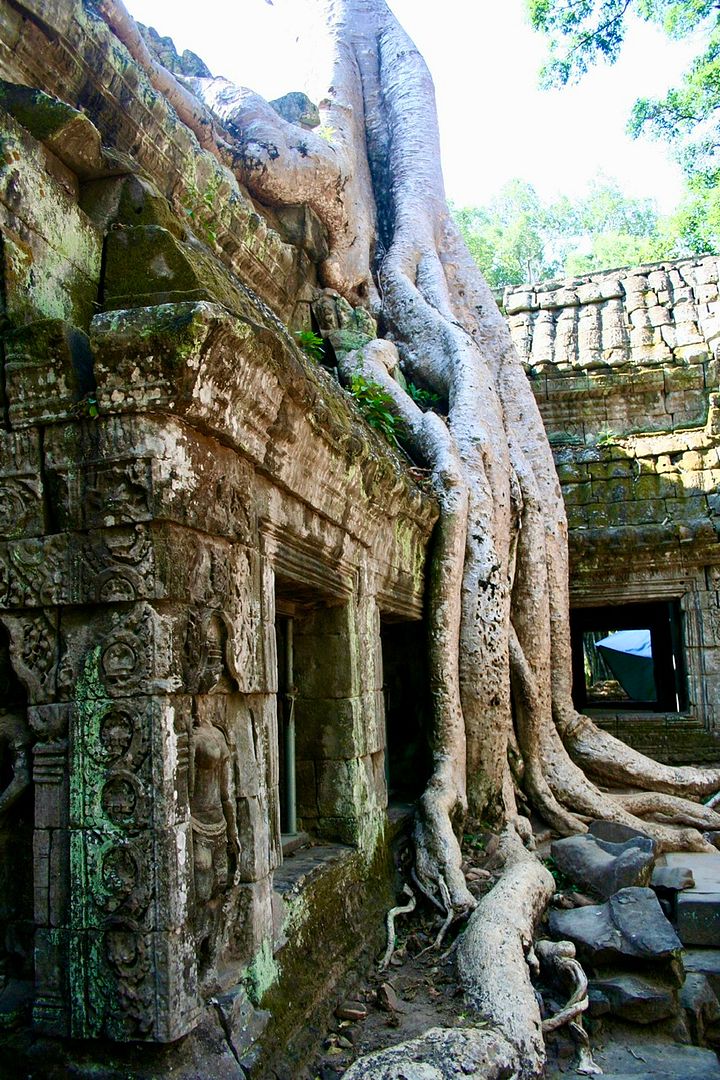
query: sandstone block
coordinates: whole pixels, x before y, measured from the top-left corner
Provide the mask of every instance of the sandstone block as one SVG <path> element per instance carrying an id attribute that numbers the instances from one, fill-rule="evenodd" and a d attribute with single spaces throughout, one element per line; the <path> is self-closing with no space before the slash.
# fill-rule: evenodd
<path id="1" fill-rule="evenodd" d="M 655 894 L 649 888 L 631 887 L 618 891 L 602 906 L 580 908 L 569 911 L 552 911 L 549 920 L 551 933 L 555 939 L 567 938 L 575 943 L 580 958 L 587 958 L 593 965 L 609 963 L 619 958 L 666 962 L 671 965 L 678 958 L 682 945 L 672 926 L 663 914 Z"/>
<path id="2" fill-rule="evenodd" d="M 700 892 L 693 890 L 680 894 L 677 898 L 677 925 L 678 933 L 684 945 L 707 946 L 717 946 L 720 941 L 720 892 Z"/>
<path id="3" fill-rule="evenodd" d="M 607 1013 L 619 1019 L 641 1024 L 652 1024 L 676 1015 L 679 1007 L 677 989 L 640 976 L 623 973 L 589 981 L 590 1011 L 591 1015 L 601 1015 Z"/>
<path id="4" fill-rule="evenodd" d="M 39 423 L 71 419 L 87 414 L 90 405 L 85 403 L 90 395 L 95 396 L 95 382 L 92 353 L 87 335 L 81 330 L 61 320 L 50 319 L 37 321 L 5 335 L 6 375 L 6 394 L 10 421 L 14 427 L 20 428 Z"/>
<path id="5" fill-rule="evenodd" d="M 588 834 L 582 836 L 570 837 L 553 842 L 551 852 L 559 869 L 577 885 L 605 898 L 628 886 L 645 885 L 649 881 L 655 857 L 655 843 L 648 838 L 636 837 L 621 843 L 613 843 Z"/>

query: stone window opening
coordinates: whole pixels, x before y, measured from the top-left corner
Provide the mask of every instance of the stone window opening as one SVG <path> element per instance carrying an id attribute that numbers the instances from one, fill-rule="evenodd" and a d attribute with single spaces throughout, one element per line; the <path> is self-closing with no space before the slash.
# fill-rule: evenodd
<path id="1" fill-rule="evenodd" d="M 578 609 L 571 611 L 571 635 L 573 670 L 573 697 L 577 710 L 598 709 L 629 712 L 636 711 L 672 713 L 683 713 L 688 707 L 687 684 L 680 605 L 677 599 Z"/>
<path id="2" fill-rule="evenodd" d="M 354 753 L 352 732 L 342 732 L 348 713 L 347 703 L 352 700 L 353 668 L 344 605 L 332 602 L 308 586 L 276 578 L 275 629 L 277 663 L 278 791 L 282 850 L 287 855 L 313 838 L 334 839 L 332 813 L 328 806 L 334 776 Z"/>

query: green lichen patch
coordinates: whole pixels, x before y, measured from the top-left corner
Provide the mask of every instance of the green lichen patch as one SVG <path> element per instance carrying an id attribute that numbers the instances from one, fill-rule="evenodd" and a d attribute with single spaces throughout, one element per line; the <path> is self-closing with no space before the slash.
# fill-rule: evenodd
<path id="1" fill-rule="evenodd" d="M 256 1006 L 261 1004 L 267 995 L 276 985 L 280 977 L 280 968 L 274 957 L 270 940 L 264 939 L 261 947 L 254 959 L 246 970 L 244 980 L 249 999 Z"/>
<path id="2" fill-rule="evenodd" d="M 70 122 L 82 114 L 63 101 L 38 89 L 13 83 L 0 79 L 0 107 L 4 108 L 23 127 L 35 138 L 43 142 L 66 126 Z"/>

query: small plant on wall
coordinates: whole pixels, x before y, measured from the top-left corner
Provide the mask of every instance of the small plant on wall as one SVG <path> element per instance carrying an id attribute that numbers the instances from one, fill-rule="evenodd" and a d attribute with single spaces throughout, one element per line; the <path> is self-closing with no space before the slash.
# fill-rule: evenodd
<path id="1" fill-rule="evenodd" d="M 321 336 L 310 330 L 302 330 L 295 333 L 299 346 L 306 355 L 316 362 L 322 362 L 325 355 L 324 342 Z"/>
<path id="2" fill-rule="evenodd" d="M 392 397 L 377 383 L 367 379 L 362 374 L 356 374 L 352 377 L 349 389 L 356 404 L 366 420 L 371 426 L 382 433 L 388 440 L 397 444 L 403 432 L 402 422 L 392 410 Z"/>
<path id="3" fill-rule="evenodd" d="M 414 402 L 424 411 L 430 410 L 439 411 L 442 405 L 442 399 L 436 392 L 416 386 L 413 382 L 408 382 L 408 393 Z"/>

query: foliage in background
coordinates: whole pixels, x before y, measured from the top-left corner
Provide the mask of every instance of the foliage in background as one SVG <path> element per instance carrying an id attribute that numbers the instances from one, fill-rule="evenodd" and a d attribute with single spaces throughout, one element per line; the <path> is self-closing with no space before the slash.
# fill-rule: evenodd
<path id="1" fill-rule="evenodd" d="M 672 87 L 662 99 L 640 98 L 633 107 L 627 128 L 634 137 L 645 134 L 668 142 L 687 176 L 687 194 L 674 220 L 675 231 L 692 254 L 717 251 L 720 247 L 720 196 L 717 191 L 720 178 L 720 4 L 715 0 L 525 0 L 532 27 L 546 35 L 551 49 L 541 77 L 546 86 L 559 86 L 579 79 L 598 58 L 613 64 L 620 52 L 631 18 L 635 17 L 660 27 L 674 40 L 691 36 L 697 44 L 697 54 L 677 87 Z"/>
<path id="2" fill-rule="evenodd" d="M 505 185 L 495 199 L 485 207 L 453 207 L 453 212 L 470 251 L 491 287 L 537 282 L 559 276 L 576 276 L 600 270 L 634 265 L 697 253 L 698 248 L 687 241 L 675 219 L 660 217 L 653 199 L 626 197 L 615 181 L 600 176 L 592 183 L 586 196 L 577 200 L 561 197 L 553 202 L 543 202 L 529 183 L 516 179 Z"/>
<path id="3" fill-rule="evenodd" d="M 359 374 L 353 374 L 349 388 L 350 392 L 355 402 L 368 424 L 383 434 L 389 441 L 397 443 L 402 434 L 402 423 L 399 417 L 392 411 L 393 405 L 392 397 L 384 390 L 380 384 L 368 379 Z"/>

